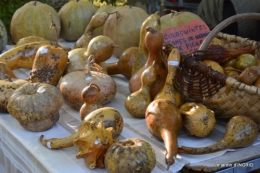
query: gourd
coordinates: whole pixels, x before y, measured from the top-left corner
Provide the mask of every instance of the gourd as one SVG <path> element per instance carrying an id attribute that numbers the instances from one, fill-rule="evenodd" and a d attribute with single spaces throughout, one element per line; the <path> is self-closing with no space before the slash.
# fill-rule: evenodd
<path id="1" fill-rule="evenodd" d="M 93 32 L 95 29 L 100 27 L 103 26 L 106 21 L 111 13 L 105 12 L 101 12 L 103 13 L 97 13 L 93 15 L 84 32 L 77 40 L 74 46 L 74 48 L 87 48 L 89 43 L 94 37 Z"/>
<path id="2" fill-rule="evenodd" d="M 77 160 L 78 159 L 82 158 L 85 160 L 87 167 L 91 169 L 98 168 L 103 168 L 104 166 L 104 156 L 107 150 L 114 142 L 113 138 L 112 137 L 112 133 L 109 131 L 113 128 L 106 129 L 103 122 L 97 122 L 91 121 L 93 122 L 86 121 L 85 123 L 80 126 L 78 130 L 75 134 L 71 136 L 72 143 L 72 147 L 73 145 L 77 148 L 78 152 L 76 155 Z M 51 149 L 59 149 L 57 148 L 53 148 L 54 143 L 58 143 L 64 142 L 64 139 L 57 139 L 43 140 L 44 135 L 41 135 L 40 140 L 41 144 Z M 64 148 L 69 146 L 63 146 L 60 143 L 60 148 Z"/>
<path id="3" fill-rule="evenodd" d="M 114 44 L 114 41 L 108 37 L 103 35 L 99 35 L 101 36 L 97 36 L 92 39 L 91 40 L 88 45 L 87 48 L 75 48 L 68 53 L 69 58 L 69 62 L 66 68 L 66 73 L 72 72 L 78 70 L 84 69 L 87 64 L 88 58 L 89 56 L 93 55 L 94 59 L 94 62 L 101 66 L 104 70 L 105 71 L 106 71 L 106 67 L 104 61 L 105 61 L 110 58 L 113 54 L 114 49 L 119 46 Z"/>
<path id="4" fill-rule="evenodd" d="M 149 52 L 148 58 L 144 66 L 140 68 L 137 72 L 133 74 L 129 82 L 129 89 L 131 93 L 135 92 L 139 90 L 141 86 L 141 75 L 144 70 L 148 67 L 155 61 L 156 63 L 156 70 L 157 78 L 156 82 L 152 85 L 150 92 L 150 94 L 153 101 L 154 98 L 159 92 L 163 87 L 166 79 L 167 73 L 166 68 L 165 70 L 164 64 L 161 58 L 161 51 L 163 44 L 163 36 L 162 32 L 161 32 L 155 28 L 151 27 L 147 27 L 146 30 L 147 31 L 145 39 L 146 46 Z"/>
<path id="5" fill-rule="evenodd" d="M 95 14 L 101 13 L 105 12 L 110 13 L 116 8 L 118 7 L 116 6 L 114 6 L 110 4 L 105 4 L 101 6 L 96 10 Z M 104 23 L 103 25 L 97 28 L 93 31 L 93 35 L 94 37 L 96 36 L 103 35 Z"/>
<path id="6" fill-rule="evenodd" d="M 58 33 L 60 33 L 60 29 L 61 27 L 60 22 L 60 18 L 58 14 L 55 10 L 54 8 L 49 5 L 36 1 L 30 1 L 15 11 L 15 12 L 12 17 L 10 27 L 10 31 L 12 38 L 15 43 L 20 39 L 25 37 L 34 35 L 35 36 L 39 36 L 51 41 L 56 41 L 56 33 L 49 29 L 50 28 L 49 15 L 50 13 L 52 15 L 54 23 L 55 23 L 57 28 L 58 28 Z"/>
<path id="7" fill-rule="evenodd" d="M 156 29 L 160 30 L 161 25 L 160 27 L 161 22 L 160 19 L 159 12 L 156 12 L 150 15 L 145 20 L 142 24 L 140 30 L 140 38 L 138 47 L 138 51 L 135 60 L 132 65 L 132 75 L 137 72 L 140 68 L 144 66 L 147 60 L 149 53 L 148 49 L 147 49 L 145 41 L 145 37 L 147 32 L 147 27 L 152 27 Z"/>
<path id="8" fill-rule="evenodd" d="M 249 146 L 257 139 L 259 133 L 257 124 L 251 119 L 245 116 L 239 115 L 232 117 L 228 122 L 226 126 L 226 131 L 224 137 L 219 141 L 211 145 L 203 147 L 197 148 L 185 146 L 178 148 L 178 152 L 181 153 L 191 154 L 195 155 L 202 154 L 206 154 L 215 152 L 227 149 L 234 148 L 248 147 Z"/>
<path id="9" fill-rule="evenodd" d="M 0 92 L 1 90 L 0 99 L 0 111 L 3 112 L 7 112 L 7 106 L 9 97 L 10 97 L 15 90 L 24 84 L 28 82 L 28 81 L 21 79 L 16 78 L 16 77 L 13 73 L 8 67 L 6 64 L 2 63 L 0 63 Z"/>
<path id="10" fill-rule="evenodd" d="M 106 70 L 109 75 L 121 74 L 129 80 L 131 78 L 132 74 L 132 67 L 137 56 L 138 51 L 138 47 L 131 47 L 127 49 L 120 55 L 120 56 L 118 61 L 110 63 L 106 62 L 105 67 L 106 65 Z"/>
<path id="11" fill-rule="evenodd" d="M 140 36 L 140 30 L 141 26 L 144 21 L 148 16 L 148 14 L 142 9 L 138 7 L 130 6 L 125 5 L 127 6 L 119 6 L 114 9 L 111 13 L 115 13 L 110 15 L 109 16 L 104 25 L 103 34 L 104 35 L 109 37 L 113 40 L 116 45 L 119 45 L 119 48 L 114 50 L 113 54 L 117 57 L 121 57 L 120 56 L 123 52 L 125 50 L 130 47 L 138 47 Z"/>
<path id="12" fill-rule="evenodd" d="M 184 129 L 186 133 L 199 137 L 205 137 L 211 133 L 215 126 L 216 122 L 215 113 L 210 109 L 209 109 L 204 105 L 200 103 L 191 102 L 187 102 L 182 105 L 181 104 L 180 111 L 181 112 L 183 119 L 183 129 Z"/>
<path id="13" fill-rule="evenodd" d="M 44 131 L 50 129 L 59 119 L 59 110 L 63 104 L 63 98 L 61 93 L 58 88 L 54 86 L 49 84 L 39 83 L 32 83 L 28 82 L 23 85 L 14 91 L 10 97 L 8 101 L 7 108 L 8 112 L 19 122 L 21 126 L 30 131 L 36 131 L 34 132 Z"/>
<path id="14" fill-rule="evenodd" d="M 55 29 L 56 35 L 56 44 L 55 46 L 48 45 L 42 46 L 37 50 L 32 68 L 30 72 L 30 74 L 29 81 L 35 83 L 39 83 L 37 82 L 50 84 L 56 86 L 58 83 L 66 68 L 68 61 L 68 56 L 66 51 L 61 48 L 57 46 L 58 44 L 58 40 L 59 36 L 58 33 L 58 29 L 53 21 L 54 20 L 51 20 L 52 26 L 53 24 L 53 29 Z M 50 14 L 51 19 L 52 19 L 52 15 Z"/>
<path id="15" fill-rule="evenodd" d="M 176 71 L 179 65 L 181 59 L 180 56 L 179 50 L 176 48 L 172 48 L 172 49 L 168 57 L 167 64 L 167 71 L 168 71 L 165 83 L 163 87 L 155 97 L 154 99 L 158 99 L 162 98 L 164 99 L 168 99 L 174 103 L 178 108 L 184 103 L 184 99 L 182 95 L 180 93 L 175 87 L 174 84 L 174 80 L 176 75 Z"/>
<path id="16" fill-rule="evenodd" d="M 70 147 L 74 146 L 78 149 L 78 153 L 75 158 L 84 158 L 88 167 L 93 170 L 95 167 L 102 168 L 104 167 L 104 156 L 109 146 L 116 141 L 118 136 L 121 134 L 124 124 L 123 119 L 120 113 L 115 109 L 111 107 L 104 107 L 95 110 L 88 114 L 81 123 L 76 133 L 64 138 L 53 138 L 44 140 L 41 134 L 40 140 L 41 144 L 51 149 L 58 149 Z"/>
<path id="17" fill-rule="evenodd" d="M 84 119 L 88 114 L 97 109 L 103 107 L 100 100 L 101 97 L 100 92 L 100 88 L 95 84 L 90 84 L 82 90 L 82 97 L 85 102 L 81 107 L 79 112 L 81 120 L 85 120 Z"/>
<path id="18" fill-rule="evenodd" d="M 108 74 L 112 75 L 116 74 L 120 74 L 124 75 L 127 79 L 130 79 L 133 73 L 144 65 L 147 59 L 148 55 L 148 51 L 145 44 L 146 26 L 151 26 L 158 29 L 160 28 L 160 17 L 156 11 L 155 13 L 146 18 L 142 25 L 140 29 L 140 36 L 139 45 L 136 47 L 130 47 L 123 51 L 123 52 L 120 56 L 118 61 L 113 63 L 107 63 L 106 65 Z"/>
<path id="19" fill-rule="evenodd" d="M 0 20 L 0 53 L 3 51 L 7 44 L 8 38 L 7 32 L 6 28 L 1 19 Z"/>
<path id="20" fill-rule="evenodd" d="M 141 87 L 138 91 L 134 92 L 127 97 L 124 104 L 126 109 L 133 117 L 140 118 L 144 118 L 145 116 L 145 112 L 147 107 L 150 103 L 152 100 L 150 94 L 150 90 L 152 85 L 156 80 L 157 75 L 156 72 L 156 65 L 155 60 L 152 65 L 145 70 L 143 72 L 141 76 Z"/>
<path id="21" fill-rule="evenodd" d="M 96 10 L 95 6 L 90 2 L 88 1 L 78 0 L 74 0 L 68 2 L 62 6 L 58 13 L 61 23 L 61 29 L 60 34 L 61 38 L 62 38 L 67 41 L 75 41 L 83 34 L 85 29 L 90 21 L 91 17 L 95 14 Z"/>
<path id="22" fill-rule="evenodd" d="M 156 162 L 156 155 L 154 150 L 151 145 L 147 142 L 143 140 L 136 138 L 125 138 L 127 139 L 120 140 L 112 144 L 107 151 L 105 155 L 105 159 L 104 161 L 106 169 L 108 173 L 125 172 L 123 173 L 141 172 L 145 173 L 152 172 L 155 166 Z"/>
<path id="23" fill-rule="evenodd" d="M 36 53 L 41 46 L 48 45 L 49 43 L 49 41 L 37 41 L 39 42 L 34 42 L 26 44 L 21 45 L 8 50 L 0 55 L 0 62 L 6 63 L 8 67 L 13 70 L 18 68 L 22 68 L 31 69 L 35 58 Z"/>
<path id="24" fill-rule="evenodd" d="M 100 94 L 102 95 L 101 102 L 103 104 L 110 102 L 115 96 L 117 90 L 116 88 L 116 84 L 112 77 L 104 73 L 95 71 L 91 71 L 90 65 L 92 60 L 93 56 L 90 56 L 87 63 L 88 67 L 86 71 L 84 70 L 80 70 L 71 72 L 63 76 L 59 84 L 59 88 L 67 103 L 78 109 L 84 104 L 84 100 L 82 99 L 81 94 L 82 90 L 88 85 L 92 83 L 97 85 L 100 89 Z"/>
<path id="25" fill-rule="evenodd" d="M 145 116 L 146 124 L 150 133 L 155 137 L 159 139 L 164 141 L 164 145 L 166 150 L 165 159 L 168 168 L 169 170 L 170 165 L 174 164 L 175 160 L 174 160 L 177 154 L 178 146 L 178 140 L 177 136 L 182 127 L 182 119 L 181 114 L 178 107 L 172 102 L 170 100 L 164 99 L 157 99 L 152 101 L 149 105 L 146 110 Z"/>

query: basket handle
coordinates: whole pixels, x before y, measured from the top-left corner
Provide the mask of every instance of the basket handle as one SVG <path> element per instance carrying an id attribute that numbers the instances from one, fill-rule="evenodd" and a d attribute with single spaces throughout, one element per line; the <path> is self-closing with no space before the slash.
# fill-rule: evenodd
<path id="1" fill-rule="evenodd" d="M 230 17 L 226 19 L 217 25 L 208 35 L 204 40 L 200 46 L 198 50 L 206 50 L 209 44 L 218 33 L 227 26 L 235 22 L 243 20 L 260 20 L 260 13 L 241 13 L 243 14 L 238 14 Z"/>

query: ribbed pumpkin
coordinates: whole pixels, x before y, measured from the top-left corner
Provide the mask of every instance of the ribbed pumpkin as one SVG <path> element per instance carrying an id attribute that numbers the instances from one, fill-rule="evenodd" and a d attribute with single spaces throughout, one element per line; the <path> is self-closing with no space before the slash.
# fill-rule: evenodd
<path id="1" fill-rule="evenodd" d="M 1 20 L 0 21 L 0 54 L 2 52 L 5 47 L 7 43 L 8 35 L 7 37 L 7 32 L 5 26 Z"/>
<path id="2" fill-rule="evenodd" d="M 131 6 L 118 6 L 111 12 L 118 12 L 110 15 L 106 22 L 104 26 L 103 34 L 109 37 L 113 40 L 115 44 L 119 46 L 119 47 L 114 50 L 114 55 L 118 57 L 122 54 L 123 51 L 130 47 L 138 47 L 140 38 L 140 30 L 141 26 L 144 21 L 148 16 L 148 14 L 142 8 Z"/>
<path id="3" fill-rule="evenodd" d="M 35 36 L 39 36 L 51 41 L 55 41 L 56 39 L 56 34 L 55 30 L 50 29 L 51 20 L 50 15 L 51 14 L 52 15 L 52 19 L 56 25 L 58 29 L 58 33 L 60 33 L 60 19 L 58 14 L 55 10 L 54 8 L 47 4 L 44 4 L 40 2 L 36 1 L 30 1 L 15 11 L 15 12 L 12 17 L 11 22 L 10 30 L 12 38 L 15 43 L 20 39 L 25 37 L 34 35 Z"/>
<path id="4" fill-rule="evenodd" d="M 96 12 L 96 8 L 91 2 L 84 0 L 71 0 L 62 6 L 58 13 L 60 17 L 61 23 L 61 31 L 60 36 L 64 39 L 68 41 L 75 41 L 84 33 L 85 29 L 91 18 L 95 13 Z"/>

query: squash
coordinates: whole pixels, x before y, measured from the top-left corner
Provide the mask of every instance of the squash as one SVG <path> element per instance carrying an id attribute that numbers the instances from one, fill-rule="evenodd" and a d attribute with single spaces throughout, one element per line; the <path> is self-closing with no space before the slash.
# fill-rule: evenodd
<path id="1" fill-rule="evenodd" d="M 106 36 L 110 37 L 119 48 L 114 50 L 114 55 L 119 58 L 123 51 L 130 47 L 138 47 L 139 43 L 140 35 L 140 30 L 141 26 L 144 21 L 148 16 L 148 14 L 142 9 L 138 7 L 130 6 L 125 5 L 127 6 L 119 6 L 114 9 L 111 13 L 116 12 L 116 13 L 110 15 L 106 21 L 104 25 L 103 34 Z"/>
<path id="2" fill-rule="evenodd" d="M 151 134 L 155 137 L 159 139 L 164 141 L 164 145 L 166 150 L 165 157 L 165 161 L 167 165 L 168 170 L 170 166 L 171 165 L 175 163 L 175 157 L 177 156 L 178 144 L 178 137 L 177 139 L 178 134 L 182 127 L 182 118 L 179 109 L 174 103 L 167 99 L 156 99 L 150 103 L 146 110 L 145 116 L 146 124 Z"/>
<path id="3" fill-rule="evenodd" d="M 18 88 L 24 84 L 28 82 L 28 81 L 21 79 L 19 79 L 14 76 L 10 76 L 8 73 L 4 72 L 1 71 L 0 88 L 1 93 L 0 96 L 0 111 L 4 112 L 8 112 L 7 109 L 8 100 L 14 91 Z M 2 68 L 2 64 L 4 63 L 0 63 Z"/>
<path id="4" fill-rule="evenodd" d="M 139 118 L 143 118 L 145 117 L 145 113 L 147 106 L 151 103 L 152 99 L 151 98 L 150 91 L 152 86 L 155 82 L 157 78 L 156 68 L 156 64 L 154 60 L 153 64 L 143 71 L 143 72 L 141 76 L 141 87 L 138 91 L 134 92 L 127 97 L 124 104 L 127 111 L 134 117 Z"/>
<path id="5" fill-rule="evenodd" d="M 36 1 L 30 1 L 15 11 L 15 12 L 12 17 L 10 27 L 10 31 L 13 41 L 16 43 L 18 40 L 27 36 L 33 36 L 31 35 L 39 36 L 51 41 L 56 41 L 56 33 L 51 30 L 50 29 L 50 23 L 51 25 L 49 13 L 50 14 L 51 14 L 54 22 L 56 25 L 58 29 L 58 33 L 60 33 L 60 29 L 61 27 L 60 22 L 60 18 L 58 14 L 52 6 Z"/>
<path id="6" fill-rule="evenodd" d="M 32 83 L 28 82 L 23 85 L 14 91 L 10 97 L 8 101 L 7 108 L 8 112 L 19 122 L 21 126 L 30 131 L 36 131 L 34 132 L 44 131 L 50 129 L 59 119 L 59 111 L 64 101 L 61 93 L 58 88 L 54 86 L 49 84 L 39 83 Z"/>
<path id="7" fill-rule="evenodd" d="M 8 38 L 7 31 L 5 26 L 1 20 L 0 21 L 0 53 L 3 51 L 7 44 Z"/>
<path id="8" fill-rule="evenodd" d="M 105 4 L 101 6 L 96 10 L 95 14 L 98 14 L 104 12 L 110 13 L 118 6 L 113 6 L 109 4 L 110 5 Z M 93 31 L 93 36 L 96 37 L 96 36 L 103 35 L 103 33 L 104 25 L 101 26 L 97 28 Z"/>
<path id="9" fill-rule="evenodd" d="M 156 155 L 154 150 L 151 145 L 147 142 L 141 139 L 135 138 L 125 138 L 127 139 L 120 140 L 112 144 L 108 149 L 105 155 L 105 159 L 104 161 L 106 169 L 109 173 L 120 173 L 118 172 L 127 173 L 139 172 L 142 173 L 150 173 L 154 169 L 156 162 Z"/>
<path id="10" fill-rule="evenodd" d="M 96 8 L 95 7 L 91 2 L 83 0 L 71 0 L 62 6 L 58 13 L 59 17 L 60 17 L 61 25 L 60 37 L 67 41 L 75 41 L 83 34 L 85 29 L 91 18 L 95 13 L 96 12 Z"/>
<path id="11" fill-rule="evenodd" d="M 146 30 L 145 43 L 149 53 L 148 52 L 148 57 L 144 66 L 140 68 L 137 72 L 132 75 L 129 82 L 129 89 L 131 93 L 135 92 L 139 90 L 141 86 L 141 76 L 144 70 L 148 68 L 154 61 L 156 62 L 155 67 L 157 76 L 157 80 L 155 82 L 151 87 L 150 93 L 152 101 L 154 98 L 164 86 L 167 75 L 167 72 L 161 57 L 161 52 L 163 44 L 163 33 L 159 30 L 153 27 L 147 27 Z"/>
<path id="12" fill-rule="evenodd" d="M 178 148 L 178 152 L 181 153 L 197 155 L 202 154 L 208 154 L 227 149 L 236 148 L 247 147 L 253 144 L 254 142 L 257 138 L 259 133 L 258 126 L 253 120 L 245 116 L 240 115 L 236 115 L 229 120 L 226 126 L 226 131 L 224 137 L 219 141 L 211 145 L 197 148 L 186 146 L 182 146 Z"/>
<path id="13" fill-rule="evenodd" d="M 68 104 L 69 104 L 78 109 L 84 104 L 84 101 L 81 95 L 83 89 L 87 86 L 92 83 L 97 85 L 100 89 L 100 93 L 102 96 L 101 100 L 101 104 L 104 104 L 110 102 L 115 96 L 117 90 L 116 88 L 116 84 L 112 77 L 104 73 L 95 71 L 91 71 L 90 64 L 92 60 L 93 56 L 93 55 L 88 58 L 88 64 L 87 62 L 88 67 L 87 70 L 80 70 L 71 72 L 63 76 L 59 84 L 59 87 L 61 92 Z"/>
<path id="14" fill-rule="evenodd" d="M 84 119 L 88 114 L 97 109 L 103 107 L 103 106 L 100 99 L 101 98 L 100 93 L 100 88 L 95 84 L 91 84 L 89 85 L 83 89 L 81 94 L 83 99 L 85 102 L 81 107 L 79 112 L 81 120 L 85 120 Z"/>
<path id="15" fill-rule="evenodd" d="M 155 97 L 154 99 L 168 99 L 174 103 L 178 108 L 184 103 L 184 99 L 180 92 L 175 88 L 174 83 L 175 78 L 176 74 L 176 71 L 179 66 L 181 59 L 179 51 L 177 48 L 172 48 L 167 60 L 167 71 L 168 71 L 165 83 L 163 87 Z"/>

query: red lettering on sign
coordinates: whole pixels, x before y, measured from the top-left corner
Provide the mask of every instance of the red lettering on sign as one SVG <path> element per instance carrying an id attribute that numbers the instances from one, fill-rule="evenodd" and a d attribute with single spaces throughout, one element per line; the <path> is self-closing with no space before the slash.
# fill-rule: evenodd
<path id="1" fill-rule="evenodd" d="M 172 44 L 176 47 L 178 48 L 181 53 L 188 53 L 196 51 L 199 47 L 207 35 L 209 34 L 210 30 L 206 24 L 203 21 L 199 20 L 195 20 L 182 25 L 178 27 L 172 27 L 168 28 L 163 31 L 164 39 L 164 43 L 167 44 Z"/>

